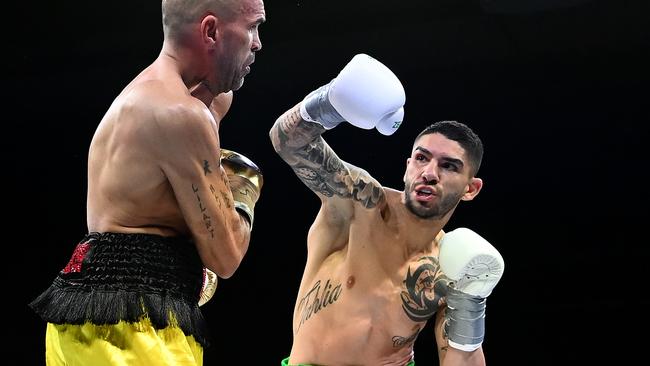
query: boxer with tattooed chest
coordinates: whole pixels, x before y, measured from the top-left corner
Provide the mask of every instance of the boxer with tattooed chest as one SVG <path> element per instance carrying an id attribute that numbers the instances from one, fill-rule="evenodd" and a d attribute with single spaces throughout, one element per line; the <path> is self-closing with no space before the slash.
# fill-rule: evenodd
<path id="1" fill-rule="evenodd" d="M 364 170 L 340 159 L 320 135 L 344 121 L 364 129 L 374 128 L 386 135 L 392 134 L 402 122 L 405 97 L 401 83 L 391 71 L 378 61 L 367 55 L 356 55 L 331 82 L 308 95 L 305 99 L 279 117 L 269 133 L 276 151 L 308 188 L 318 195 L 322 204 L 307 237 L 308 256 L 294 310 L 292 351 L 281 365 L 415 365 L 414 342 L 429 319 L 434 319 L 440 365 L 485 365 L 485 359 L 481 345 L 484 333 L 485 300 L 503 273 L 503 261 L 497 250 L 475 233 L 463 227 L 445 234 L 442 230 L 461 201 L 471 201 L 482 189 L 482 180 L 476 177 L 484 151 L 480 139 L 464 124 L 452 121 L 433 123 L 417 136 L 406 162 L 403 191 L 384 187 Z"/>

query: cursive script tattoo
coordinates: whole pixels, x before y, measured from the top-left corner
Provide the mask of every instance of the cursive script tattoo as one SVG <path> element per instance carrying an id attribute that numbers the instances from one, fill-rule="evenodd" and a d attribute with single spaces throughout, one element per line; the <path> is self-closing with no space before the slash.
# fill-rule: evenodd
<path id="1" fill-rule="evenodd" d="M 332 285 L 330 280 L 328 279 L 321 291 L 321 280 L 317 281 L 312 288 L 299 302 L 298 308 L 300 313 L 300 322 L 298 326 L 298 329 L 312 316 L 338 300 L 342 292 L 342 288 L 340 283 L 335 286 Z"/>
<path id="2" fill-rule="evenodd" d="M 445 295 L 449 280 L 440 270 L 439 264 L 436 258 L 432 257 L 423 257 L 418 260 L 419 264 L 412 273 L 410 265 L 406 277 L 403 283 L 405 288 L 401 293 L 402 307 L 406 314 L 411 320 L 419 322 L 427 321 L 438 309 L 442 304 L 442 299 Z"/>
<path id="3" fill-rule="evenodd" d="M 415 341 L 421 329 L 418 328 L 415 333 L 406 338 L 401 336 L 394 336 L 392 337 L 393 345 L 394 348 L 400 348 L 410 344 Z"/>
<path id="4" fill-rule="evenodd" d="M 203 205 L 203 203 L 200 195 L 199 194 L 199 188 L 192 184 L 192 189 L 196 196 L 198 203 L 199 208 L 201 212 L 203 221 L 206 228 L 210 234 L 213 239 L 214 237 L 214 229 L 212 226 L 211 217 L 206 213 L 206 209 Z"/>

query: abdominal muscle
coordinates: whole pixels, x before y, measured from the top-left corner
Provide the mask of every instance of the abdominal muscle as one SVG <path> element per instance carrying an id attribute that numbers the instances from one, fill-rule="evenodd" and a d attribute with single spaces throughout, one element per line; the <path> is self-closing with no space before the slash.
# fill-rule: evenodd
<path id="1" fill-rule="evenodd" d="M 412 359 L 414 341 L 424 323 L 417 323 L 410 320 L 402 310 L 400 297 L 401 287 L 386 279 L 380 283 L 371 280 L 377 276 L 363 276 L 364 272 L 354 275 L 346 274 L 339 276 L 322 268 L 310 283 L 304 283 L 301 289 L 294 314 L 294 341 L 289 364 L 303 363 L 321 365 L 405 365 Z"/>

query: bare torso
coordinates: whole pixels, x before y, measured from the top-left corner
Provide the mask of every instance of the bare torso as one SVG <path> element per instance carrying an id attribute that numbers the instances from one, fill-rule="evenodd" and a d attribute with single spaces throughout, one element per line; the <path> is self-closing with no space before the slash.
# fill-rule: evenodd
<path id="1" fill-rule="evenodd" d="M 426 323 L 436 312 L 442 293 L 437 260 L 438 248 L 435 240 L 422 244 L 406 222 L 397 220 L 405 215 L 400 191 L 386 190 L 387 206 L 383 208 L 367 209 L 357 206 L 348 226 L 334 230 L 321 213 L 312 227 L 308 238 L 309 256 L 294 311 L 294 343 L 291 355 L 291 363 L 308 362 L 321 365 L 404 365 L 412 358 L 414 341 Z M 415 246 L 422 249 L 409 250 Z"/>
<path id="2" fill-rule="evenodd" d="M 163 115 L 176 105 L 191 105 L 197 101 L 190 96 L 178 75 L 158 65 L 149 67 L 130 83 L 115 100 L 98 126 L 90 146 L 88 165 L 88 177 L 87 218 L 89 231 L 139 232 L 157 234 L 165 236 L 187 234 L 188 229 L 171 186 L 161 167 L 162 153 L 166 138 L 162 134 Z M 166 149 L 174 150 L 174 146 L 165 146 Z"/>

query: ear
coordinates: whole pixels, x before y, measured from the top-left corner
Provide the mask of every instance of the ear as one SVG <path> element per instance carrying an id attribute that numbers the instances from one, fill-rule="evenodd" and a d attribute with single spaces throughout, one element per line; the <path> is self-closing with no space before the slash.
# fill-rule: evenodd
<path id="1" fill-rule="evenodd" d="M 403 178 L 403 182 L 406 183 L 407 174 L 408 170 L 408 168 L 410 161 L 411 158 L 410 157 L 406 159 L 406 167 L 405 172 Z"/>
<path id="2" fill-rule="evenodd" d="M 467 190 L 463 196 L 462 196 L 461 200 L 466 201 L 468 201 L 473 200 L 480 191 L 483 185 L 482 179 L 474 177 L 475 178 L 471 178 L 471 180 L 467 186 Z"/>
<path id="3" fill-rule="evenodd" d="M 202 40 L 207 43 L 211 45 L 215 44 L 217 42 L 218 34 L 218 18 L 212 14 L 205 16 L 201 22 L 200 27 Z"/>

